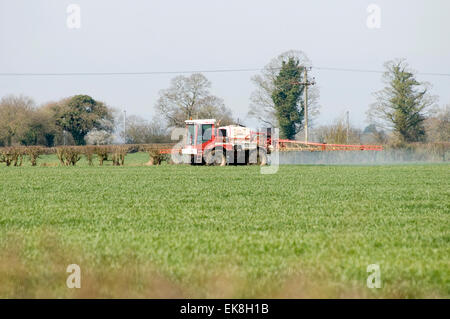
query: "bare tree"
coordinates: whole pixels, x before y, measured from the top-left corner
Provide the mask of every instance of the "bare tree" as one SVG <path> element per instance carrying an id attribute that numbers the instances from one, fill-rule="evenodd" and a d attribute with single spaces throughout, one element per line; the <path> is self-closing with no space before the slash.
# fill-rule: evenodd
<path id="1" fill-rule="evenodd" d="M 375 124 L 371 124 L 367 126 L 366 126 L 361 137 L 362 139 L 362 143 L 367 144 L 386 144 L 388 141 L 388 137 L 389 137 L 385 132 L 384 130 L 380 129 L 379 130 Z"/>
<path id="2" fill-rule="evenodd" d="M 215 118 L 223 123 L 232 121 L 231 111 L 225 107 L 223 100 L 211 94 L 209 90 L 211 86 L 211 82 L 203 75 L 199 73 L 195 73 L 188 77 L 184 76 L 178 76 L 173 79 L 169 88 L 159 92 L 160 96 L 156 104 L 156 110 L 159 115 L 166 120 L 169 127 L 180 127 L 184 125 L 184 121 L 191 118 L 200 118 L 211 117 Z"/>
<path id="3" fill-rule="evenodd" d="M 257 75 L 252 78 L 252 82 L 255 84 L 256 88 L 252 93 L 250 98 L 251 100 L 250 109 L 248 113 L 248 116 L 255 118 L 263 125 L 273 127 L 277 127 L 278 125 L 275 113 L 275 106 L 272 98 L 272 94 L 275 89 L 275 81 L 284 62 L 288 62 L 291 57 L 298 61 L 302 67 L 311 67 L 311 62 L 303 51 L 292 50 L 283 53 L 270 61 L 264 68 L 259 75 Z M 308 106 L 309 122 L 312 126 L 313 120 L 320 114 L 319 95 L 319 89 L 315 86 L 311 86 L 308 91 Z M 299 107 L 302 102 L 299 100 Z"/>
<path id="4" fill-rule="evenodd" d="M 141 117 L 134 115 L 130 115 L 132 116 L 127 117 L 126 124 L 126 132 L 122 131 L 121 135 L 124 139 L 127 144 L 145 144 L 156 143 L 171 142 L 171 138 L 167 131 L 163 126 L 160 119 L 155 118 L 151 121 L 147 121 Z"/>
<path id="5" fill-rule="evenodd" d="M 210 95 L 204 99 L 198 113 L 198 118 L 207 118 L 216 119 L 220 121 L 220 125 L 229 125 L 235 123 L 231 110 L 227 108 L 221 99 Z"/>
<path id="6" fill-rule="evenodd" d="M 450 142 L 450 104 L 441 108 L 437 107 L 431 109 L 429 113 L 429 117 L 425 121 L 425 128 L 428 142 Z"/>
<path id="7" fill-rule="evenodd" d="M 331 144 L 359 144 L 361 141 L 361 137 L 362 133 L 360 129 L 350 126 L 348 128 L 346 121 L 342 118 L 338 118 L 330 125 L 325 125 L 315 128 L 313 132 L 319 142 Z"/>
<path id="8" fill-rule="evenodd" d="M 22 95 L 18 96 L 12 95 L 4 96 L 0 101 L 0 139 L 4 144 L 9 145 L 20 142 L 29 127 L 31 123 L 31 115 L 35 108 L 35 102 L 30 98 Z"/>

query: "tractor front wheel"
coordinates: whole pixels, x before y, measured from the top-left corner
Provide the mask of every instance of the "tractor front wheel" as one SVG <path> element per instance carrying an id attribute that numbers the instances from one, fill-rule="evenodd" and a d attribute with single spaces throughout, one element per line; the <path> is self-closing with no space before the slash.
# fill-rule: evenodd
<path id="1" fill-rule="evenodd" d="M 224 166 L 226 165 L 226 158 L 222 150 L 213 150 L 207 153 L 205 160 L 205 161 L 207 165 Z"/>

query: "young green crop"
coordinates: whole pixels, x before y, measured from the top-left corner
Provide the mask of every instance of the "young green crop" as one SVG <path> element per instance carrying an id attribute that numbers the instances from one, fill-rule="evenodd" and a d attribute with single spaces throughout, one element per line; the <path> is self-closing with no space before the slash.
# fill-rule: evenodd
<path id="1" fill-rule="evenodd" d="M 450 296 L 450 257 L 449 208 L 450 180 L 449 165 L 357 166 L 281 166 L 277 175 L 261 175 L 256 166 L 199 167 L 168 165 L 156 167 L 134 166 L 149 160 L 144 154 L 128 154 L 124 167 L 102 166 L 89 167 L 83 160 L 75 167 L 0 167 L 0 243 L 4 251 L 11 251 L 14 242 L 21 244 L 12 252 L 27 271 L 15 277 L 8 271 L 11 254 L 1 254 L 0 281 L 9 278 L 11 288 L 0 290 L 0 296 L 73 296 L 65 286 L 65 268 L 58 263 L 79 263 L 82 270 L 97 280 L 97 287 L 108 287 L 127 274 L 135 274 L 124 283 L 130 296 L 153 296 L 145 286 L 155 276 L 145 273 L 151 268 L 183 297 L 417 297 Z M 366 285 L 368 264 L 380 264 L 382 289 L 369 289 Z M 151 291 L 163 291 L 162 296 L 172 296 L 171 292 L 160 288 L 167 285 L 152 281 Z M 48 249 L 43 243 L 45 234 L 52 234 L 51 242 L 60 247 Z M 94 296 L 116 296 L 113 289 L 99 289 Z M 58 163 L 56 158 L 43 156 L 43 160 Z M 12 289 L 24 282 L 30 283 L 22 289 Z M 55 257 L 60 249 L 64 258 Z"/>

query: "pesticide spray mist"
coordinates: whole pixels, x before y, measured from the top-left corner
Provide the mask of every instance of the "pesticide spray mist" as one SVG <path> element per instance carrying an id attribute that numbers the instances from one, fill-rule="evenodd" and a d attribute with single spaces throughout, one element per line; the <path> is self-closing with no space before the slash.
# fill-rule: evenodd
<path id="1" fill-rule="evenodd" d="M 417 152 L 416 150 L 394 149 L 379 151 L 301 151 L 279 152 L 279 164 L 312 164 L 325 165 L 381 165 L 394 164 L 417 163 L 429 163 L 448 162 L 450 158 L 448 151 L 443 153 Z"/>

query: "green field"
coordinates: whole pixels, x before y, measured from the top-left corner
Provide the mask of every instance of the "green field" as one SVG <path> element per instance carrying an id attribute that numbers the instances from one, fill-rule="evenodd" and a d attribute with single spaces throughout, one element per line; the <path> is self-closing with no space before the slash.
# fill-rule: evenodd
<path id="1" fill-rule="evenodd" d="M 140 166 L 148 159 L 144 153 L 127 155 L 126 167 L 98 166 L 90 167 L 81 161 L 77 167 L 8 167 L 0 164 L 0 297 L 302 297 L 450 297 L 450 164 L 371 166 L 281 166 L 277 174 L 261 175 L 257 166 L 195 167 L 184 165 Z M 80 265 L 82 272 L 82 289 L 66 289 L 66 266 L 72 263 Z M 382 285 L 381 289 L 368 289 L 366 284 L 368 264 L 380 264 Z M 58 163 L 55 157 L 48 156 L 39 161 Z"/>

